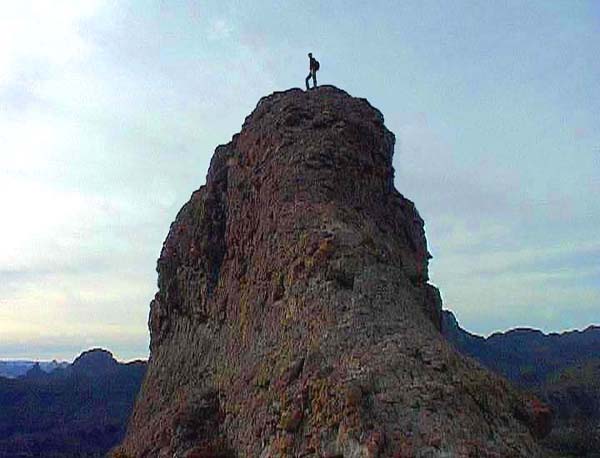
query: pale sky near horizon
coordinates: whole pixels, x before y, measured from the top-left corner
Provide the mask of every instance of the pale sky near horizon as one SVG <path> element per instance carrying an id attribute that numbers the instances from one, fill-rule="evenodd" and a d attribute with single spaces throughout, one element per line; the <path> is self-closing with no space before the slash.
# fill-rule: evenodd
<path id="1" fill-rule="evenodd" d="M 210 1 L 8 0 L 0 3 L 0 204 L 2 211 L 0 261 L 0 358 L 72 359 L 80 352 L 96 345 L 109 349 L 121 360 L 148 356 L 147 307 L 156 290 L 155 262 L 172 219 L 194 190 L 203 184 L 214 147 L 230 140 L 262 95 L 304 85 L 310 50 L 320 61 L 319 83 L 336 85 L 355 96 L 366 98 L 385 115 L 387 127 L 396 134 L 396 188 L 415 203 L 425 221 L 431 259 L 431 279 L 464 328 L 480 335 L 524 325 L 551 332 L 600 324 L 600 62 L 600 1 L 337 1 Z"/>

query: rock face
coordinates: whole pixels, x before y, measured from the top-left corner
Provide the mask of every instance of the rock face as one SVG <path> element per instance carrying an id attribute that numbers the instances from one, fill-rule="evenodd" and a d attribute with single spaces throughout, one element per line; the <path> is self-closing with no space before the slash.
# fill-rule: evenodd
<path id="1" fill-rule="evenodd" d="M 333 457 L 423 457 L 470 456 L 485 457 L 538 456 L 539 452 L 527 425 L 517 419 L 523 403 L 505 382 L 455 353 L 440 335 L 441 301 L 438 290 L 428 283 L 428 254 L 422 220 L 414 206 L 394 188 L 392 159 L 395 137 L 384 125 L 383 115 L 363 99 L 354 98 L 334 87 L 326 86 L 307 92 L 295 89 L 264 97 L 229 144 L 217 147 L 205 183 L 182 208 L 171 227 L 158 262 L 158 290 L 150 311 L 151 355 L 147 374 L 120 454 L 128 456 L 209 457 L 219 456 L 260 457 L 296 456 Z"/>

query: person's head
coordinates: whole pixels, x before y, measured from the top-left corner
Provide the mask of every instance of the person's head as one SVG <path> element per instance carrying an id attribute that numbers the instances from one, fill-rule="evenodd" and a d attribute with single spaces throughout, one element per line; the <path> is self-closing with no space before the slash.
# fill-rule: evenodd
<path id="1" fill-rule="evenodd" d="M 312 58 L 312 53 L 308 53 L 308 57 L 311 58 Z"/>

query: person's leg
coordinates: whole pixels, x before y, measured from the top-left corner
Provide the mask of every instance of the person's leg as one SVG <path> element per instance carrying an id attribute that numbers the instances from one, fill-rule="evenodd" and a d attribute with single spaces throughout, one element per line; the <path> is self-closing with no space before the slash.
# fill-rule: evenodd
<path id="1" fill-rule="evenodd" d="M 311 73 L 309 73 L 305 80 L 306 85 L 306 89 L 309 90 L 309 80 L 311 77 L 312 76 Z"/>
<path id="2" fill-rule="evenodd" d="M 317 86 L 317 84 L 316 71 L 313 71 L 312 74 L 313 84 L 313 88 L 316 88 Z"/>

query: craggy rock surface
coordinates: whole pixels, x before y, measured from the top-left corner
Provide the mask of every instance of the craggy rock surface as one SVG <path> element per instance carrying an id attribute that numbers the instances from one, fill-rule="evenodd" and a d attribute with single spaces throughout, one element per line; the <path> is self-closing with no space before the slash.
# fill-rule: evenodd
<path id="1" fill-rule="evenodd" d="M 437 289 L 427 283 L 428 254 L 422 220 L 413 204 L 394 189 L 392 159 L 395 136 L 385 128 L 382 114 L 367 103 L 329 85 L 307 92 L 295 89 L 264 97 L 231 142 L 216 149 L 205 185 L 192 194 L 171 227 L 158 262 L 159 290 L 150 306 L 151 356 L 146 376 L 120 456 L 227 457 L 534 457 L 539 455 L 520 399 L 505 382 L 454 352 L 440 335 L 441 301 Z"/>

